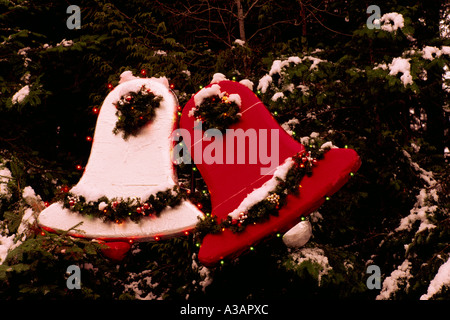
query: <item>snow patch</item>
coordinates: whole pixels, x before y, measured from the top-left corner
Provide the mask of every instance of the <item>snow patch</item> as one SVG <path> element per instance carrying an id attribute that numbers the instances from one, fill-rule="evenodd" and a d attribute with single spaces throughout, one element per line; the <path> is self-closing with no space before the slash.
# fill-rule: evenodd
<path id="1" fill-rule="evenodd" d="M 17 233 L 19 236 L 20 237 L 25 234 L 27 230 L 28 230 L 30 225 L 33 225 L 36 221 L 36 216 L 32 208 L 28 208 L 26 209 L 25 209 L 21 222 L 17 230 Z"/>
<path id="2" fill-rule="evenodd" d="M 432 172 L 427 171 L 423 169 L 416 163 L 411 160 L 411 157 L 407 151 L 403 150 L 403 153 L 409 161 L 411 166 L 417 171 L 418 171 L 421 178 L 423 180 L 428 184 L 429 188 L 423 188 L 417 196 L 417 200 L 413 207 L 410 211 L 409 215 L 401 219 L 399 227 L 396 228 L 395 231 L 410 230 L 416 221 L 421 221 L 419 228 L 417 232 L 423 231 L 429 229 L 436 227 L 428 220 L 427 215 L 432 213 L 438 209 L 437 205 L 431 205 L 427 204 L 427 198 L 438 202 L 438 196 L 436 190 L 432 187 L 436 187 L 437 181 L 433 177 Z"/>
<path id="3" fill-rule="evenodd" d="M 386 70 L 388 69 L 388 66 L 384 63 L 379 63 L 381 64 L 378 64 L 372 69 L 375 70 L 379 69 Z"/>
<path id="4" fill-rule="evenodd" d="M 403 15 L 395 12 L 390 12 L 392 13 L 387 13 L 382 16 L 380 20 L 381 24 L 381 29 L 385 31 L 391 32 L 395 32 L 396 31 L 400 28 L 400 29 L 404 27 L 404 20 Z"/>
<path id="5" fill-rule="evenodd" d="M 158 297 L 152 292 L 145 292 L 140 288 L 154 289 L 160 284 L 156 283 L 152 283 L 151 270 L 145 270 L 139 274 L 133 273 L 130 276 L 131 279 L 139 278 L 139 279 L 124 285 L 125 291 L 132 291 L 134 294 L 136 299 L 141 300 L 162 300 L 162 297 Z"/>
<path id="6" fill-rule="evenodd" d="M 257 90 L 259 90 L 263 93 L 265 93 L 272 82 L 273 81 L 272 77 L 268 74 L 264 75 L 259 81 L 259 83 L 257 87 Z"/>
<path id="7" fill-rule="evenodd" d="M 213 76 L 213 78 L 210 83 L 213 84 L 218 83 L 222 81 L 227 80 L 226 76 L 224 74 L 220 73 L 215 73 Z"/>
<path id="8" fill-rule="evenodd" d="M 285 96 L 283 92 L 277 92 L 272 96 L 271 100 L 275 102 L 276 101 L 280 99 L 283 99 Z"/>
<path id="9" fill-rule="evenodd" d="M 30 92 L 30 88 L 29 85 L 26 85 L 23 87 L 17 92 L 13 95 L 12 99 L 12 103 L 15 104 L 20 103 L 28 96 Z"/>
<path id="10" fill-rule="evenodd" d="M 318 285 L 320 286 L 321 282 L 321 278 L 329 272 L 332 268 L 329 263 L 328 259 L 325 255 L 323 250 L 319 248 L 303 248 L 299 250 L 291 253 L 290 254 L 291 258 L 299 265 L 306 261 L 310 261 L 319 265 L 321 268 L 318 275 Z"/>
<path id="11" fill-rule="evenodd" d="M 311 61 L 312 63 L 309 69 L 311 71 L 317 70 L 319 64 L 323 62 L 327 62 L 327 60 L 323 60 L 319 58 L 311 56 L 305 56 L 301 58 L 297 56 L 292 56 L 284 60 L 280 60 L 278 59 L 273 61 L 269 73 L 263 76 L 259 81 L 257 89 L 264 93 L 266 92 L 273 80 L 272 76 L 276 74 L 281 75 L 284 68 L 288 66 L 292 63 L 296 65 L 301 63 L 307 60 Z M 306 92 L 310 89 L 306 86 L 300 86 L 296 87 L 301 89 L 303 94 L 306 95 Z M 292 92 L 294 88 L 292 84 L 282 89 L 285 91 L 289 91 Z M 272 99 L 277 98 L 273 97 Z"/>
<path id="12" fill-rule="evenodd" d="M 210 270 L 207 267 L 203 266 L 199 267 L 195 259 L 196 259 L 196 254 L 194 253 L 192 257 L 192 270 L 198 272 L 202 280 L 198 282 L 200 283 L 199 284 L 202 288 L 203 293 L 208 285 L 209 286 L 213 281 Z"/>
<path id="13" fill-rule="evenodd" d="M 228 101 L 231 102 L 233 102 L 240 107 L 241 105 L 241 98 L 239 94 L 230 94 L 228 97 Z"/>
<path id="14" fill-rule="evenodd" d="M 167 52 L 162 50 L 158 50 L 154 52 L 154 55 L 165 56 L 167 56 Z"/>
<path id="15" fill-rule="evenodd" d="M 409 60 L 411 59 L 400 58 L 402 57 L 398 57 L 393 59 L 389 66 L 390 71 L 389 75 L 394 76 L 398 74 L 399 72 L 403 74 L 400 78 L 400 79 L 403 83 L 405 87 L 409 84 L 411 85 L 413 84 L 412 77 L 410 71 L 411 66 L 410 65 Z"/>
<path id="16" fill-rule="evenodd" d="M 33 207 L 35 204 L 42 201 L 41 197 L 37 195 L 36 194 L 34 190 L 31 186 L 26 186 L 28 187 L 25 187 L 22 193 L 22 196 L 25 201 L 28 205 Z"/>
<path id="17" fill-rule="evenodd" d="M 120 76 L 119 84 L 124 83 L 124 82 L 132 80 L 137 79 L 137 77 L 133 76 L 132 71 L 126 70 L 128 71 L 124 71 Z"/>
<path id="18" fill-rule="evenodd" d="M 423 58 L 431 61 L 435 59 L 435 58 L 439 58 L 440 56 L 444 54 L 446 55 L 450 55 L 450 46 L 442 46 L 440 50 L 438 47 L 432 46 L 425 46 L 422 50 L 422 56 Z"/>
<path id="19" fill-rule="evenodd" d="M 431 206 L 425 205 L 425 200 L 428 198 L 429 194 L 426 189 L 422 189 L 417 197 L 417 201 L 414 205 L 413 209 L 411 209 L 409 215 L 401 219 L 400 225 L 394 230 L 396 231 L 407 230 L 411 230 L 413 224 L 417 221 L 421 221 L 419 228 L 417 232 L 420 232 L 424 230 L 429 229 L 437 227 L 429 221 L 426 214 L 430 214 L 437 210 L 438 207 L 435 205 Z"/>
<path id="20" fill-rule="evenodd" d="M 240 39 L 237 39 L 233 42 L 241 46 L 244 46 L 246 42 Z"/>
<path id="21" fill-rule="evenodd" d="M 14 239 L 15 235 L 14 234 L 9 236 L 2 236 L 0 232 L 0 265 L 4 261 L 11 247 L 13 247 L 14 243 Z"/>
<path id="22" fill-rule="evenodd" d="M 209 97 L 217 95 L 221 96 L 221 92 L 220 87 L 218 84 L 214 84 L 210 87 L 204 88 L 195 94 L 194 99 L 195 106 L 200 106 L 204 99 L 208 98 Z"/>
<path id="23" fill-rule="evenodd" d="M 277 177 L 284 180 L 288 171 L 294 163 L 294 160 L 291 158 L 287 158 L 283 164 L 277 167 L 271 179 L 267 181 L 260 187 L 249 193 L 246 197 L 240 204 L 237 208 L 230 213 L 228 215 L 234 219 L 238 219 L 241 212 L 245 212 L 249 208 L 255 204 L 265 199 L 269 194 L 278 185 L 278 181 Z"/>
<path id="24" fill-rule="evenodd" d="M 295 118 L 293 118 L 288 121 L 282 124 L 281 126 L 289 135 L 293 135 L 293 132 L 292 128 L 296 126 L 295 125 L 299 124 L 299 120 Z"/>
<path id="25" fill-rule="evenodd" d="M 441 265 L 438 271 L 438 272 L 430 283 L 426 294 L 422 295 L 419 300 L 427 300 L 437 293 L 445 286 L 450 286 L 450 257 L 445 263 Z"/>
<path id="26" fill-rule="evenodd" d="M 376 298 L 376 300 L 386 300 L 390 298 L 392 294 L 399 290 L 401 285 L 406 284 L 406 289 L 408 289 L 409 285 L 408 281 L 412 276 L 410 272 L 411 268 L 411 263 L 406 259 L 398 268 L 391 273 L 391 275 L 384 280 L 380 294 Z"/>
<path id="27" fill-rule="evenodd" d="M 320 150 L 331 149 L 338 148 L 337 146 L 333 145 L 334 144 L 330 141 L 328 141 L 324 143 L 320 146 Z"/>
<path id="28" fill-rule="evenodd" d="M 7 168 L 2 168 L 0 163 L 0 196 L 3 196 L 7 198 L 8 200 L 11 196 L 11 194 L 9 192 L 8 187 L 7 185 L 10 180 L 12 177 L 11 171 Z"/>
<path id="29" fill-rule="evenodd" d="M 191 77 L 191 72 L 188 70 L 182 70 L 181 73 L 185 74 L 187 77 Z"/>
<path id="30" fill-rule="evenodd" d="M 252 91 L 253 91 L 253 89 L 254 83 L 251 81 L 247 79 L 242 79 L 244 80 L 239 81 L 239 83 L 245 86 Z"/>
<path id="31" fill-rule="evenodd" d="M 306 96 L 309 95 L 309 87 L 305 85 L 298 85 L 297 88 L 299 88 L 301 90 L 302 94 Z"/>
<path id="32" fill-rule="evenodd" d="M 69 47 L 73 45 L 74 41 L 73 43 L 73 40 L 69 40 L 63 39 L 60 43 L 55 46 L 58 46 Z"/>

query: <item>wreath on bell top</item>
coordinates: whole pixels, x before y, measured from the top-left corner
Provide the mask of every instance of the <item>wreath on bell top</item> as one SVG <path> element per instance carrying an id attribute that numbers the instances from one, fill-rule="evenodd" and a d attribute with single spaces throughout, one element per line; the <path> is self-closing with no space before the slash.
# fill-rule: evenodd
<path id="1" fill-rule="evenodd" d="M 155 95 L 152 91 L 143 85 L 138 92 L 130 92 L 124 95 L 114 104 L 117 110 L 116 115 L 118 119 L 112 133 L 117 134 L 121 132 L 125 141 L 130 136 L 137 136 L 142 128 L 155 117 L 155 110 L 159 107 L 163 97 L 159 95 Z"/>
<path id="2" fill-rule="evenodd" d="M 214 128 L 219 130 L 223 133 L 232 125 L 238 122 L 241 117 L 240 108 L 240 97 L 236 94 L 229 95 L 228 93 L 220 93 L 222 94 L 217 94 L 207 97 L 205 97 L 201 103 L 193 109 L 193 115 L 197 121 L 201 121 L 203 130 L 206 130 Z"/>

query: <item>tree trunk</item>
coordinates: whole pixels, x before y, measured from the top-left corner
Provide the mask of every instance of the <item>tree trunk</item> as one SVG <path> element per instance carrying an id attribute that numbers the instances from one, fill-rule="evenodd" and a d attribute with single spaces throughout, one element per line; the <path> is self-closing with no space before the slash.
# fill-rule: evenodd
<path id="1" fill-rule="evenodd" d="M 243 9 L 242 5 L 241 0 L 235 0 L 236 2 L 237 8 L 237 12 L 239 28 L 240 40 L 246 41 L 245 29 L 244 22 L 244 16 Z"/>
<path id="2" fill-rule="evenodd" d="M 307 39 L 307 27 L 305 11 L 304 5 L 301 1 L 300 3 L 301 7 L 301 13 L 300 11 L 302 22 L 302 33 L 301 40 L 302 48 L 303 52 L 306 52 L 308 48 Z"/>

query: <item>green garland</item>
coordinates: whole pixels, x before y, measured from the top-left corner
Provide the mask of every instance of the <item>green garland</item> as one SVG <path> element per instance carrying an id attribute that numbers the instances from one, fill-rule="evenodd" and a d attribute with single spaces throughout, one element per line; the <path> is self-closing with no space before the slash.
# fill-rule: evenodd
<path id="1" fill-rule="evenodd" d="M 208 214 L 196 224 L 195 232 L 200 242 L 207 234 L 216 234 L 226 229 L 230 229 L 233 233 L 245 231 L 246 226 L 263 222 L 268 220 L 272 216 L 278 216 L 280 209 L 286 204 L 287 194 L 299 195 L 301 182 L 304 176 L 312 176 L 313 168 L 317 163 L 317 161 L 323 158 L 324 154 L 330 148 L 322 149 L 317 148 L 311 151 L 307 151 L 298 154 L 292 157 L 294 163 L 288 171 L 284 180 L 278 178 L 279 182 L 273 191 L 272 190 L 266 198 L 248 208 L 247 211 L 240 213 L 239 219 L 234 219 L 230 216 L 220 221 L 215 215 Z M 319 142 L 316 138 L 316 143 Z M 310 148 L 314 147 L 312 144 Z"/>
<path id="2" fill-rule="evenodd" d="M 162 96 L 156 95 L 149 89 L 148 89 L 143 85 L 138 92 L 130 92 L 124 95 L 114 104 L 117 109 L 116 115 L 118 119 L 112 133 L 117 134 L 121 131 L 125 140 L 131 135 L 135 136 L 139 133 L 140 129 L 155 117 L 155 109 L 159 107 L 162 100 Z"/>
<path id="3" fill-rule="evenodd" d="M 114 222 L 119 223 L 123 222 L 128 218 L 135 222 L 139 222 L 143 217 L 152 216 L 159 216 L 162 211 L 167 207 L 175 207 L 181 204 L 182 200 L 186 198 L 186 193 L 177 186 L 174 186 L 173 188 L 158 192 L 154 195 L 149 196 L 149 198 L 144 201 L 138 198 L 129 198 L 125 199 L 119 198 L 108 199 L 107 197 L 102 197 L 95 201 L 91 201 L 87 202 L 83 196 L 79 196 L 69 193 L 65 196 L 63 203 L 63 207 L 75 212 L 78 212 L 83 215 L 99 218 L 106 222 Z"/>
<path id="4" fill-rule="evenodd" d="M 241 116 L 239 112 L 240 108 L 234 101 L 230 101 L 226 93 L 222 98 L 217 95 L 205 98 L 202 103 L 198 106 L 196 106 L 193 115 L 198 121 L 202 121 L 202 126 L 205 131 L 211 128 L 215 128 L 221 131 L 222 133 L 233 124 L 238 122 Z"/>

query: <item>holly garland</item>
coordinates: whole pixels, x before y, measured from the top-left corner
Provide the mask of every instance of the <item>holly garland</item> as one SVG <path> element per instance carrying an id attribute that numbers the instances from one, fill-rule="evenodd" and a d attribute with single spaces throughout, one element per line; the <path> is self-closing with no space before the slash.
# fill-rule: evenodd
<path id="1" fill-rule="evenodd" d="M 195 107 L 193 114 L 197 121 L 202 121 L 202 127 L 205 131 L 212 128 L 219 129 L 222 133 L 233 124 L 238 122 L 241 116 L 238 104 L 230 99 L 228 94 L 225 93 L 222 97 L 215 95 L 204 98 L 203 102 L 198 106 Z"/>
<path id="2" fill-rule="evenodd" d="M 309 147 L 314 149 L 300 153 L 292 157 L 294 163 L 288 171 L 284 180 L 278 178 L 278 183 L 274 190 L 270 191 L 267 197 L 248 208 L 245 212 L 240 212 L 238 220 L 229 216 L 219 222 L 216 216 L 208 214 L 197 223 L 195 231 L 197 237 L 200 241 L 208 234 L 216 234 L 229 228 L 232 232 L 241 232 L 245 230 L 246 226 L 263 222 L 268 220 L 272 216 L 279 216 L 279 211 L 286 203 L 287 195 L 292 194 L 298 196 L 301 188 L 301 182 L 304 176 L 311 176 L 313 172 L 313 167 L 317 165 L 318 161 L 322 159 L 324 155 L 330 148 L 329 147 L 321 149 L 317 147 L 318 139 L 316 139 L 316 145 L 309 145 Z"/>
<path id="3" fill-rule="evenodd" d="M 162 96 L 156 95 L 149 89 L 148 89 L 143 85 L 138 92 L 130 92 L 124 95 L 114 104 L 117 109 L 116 115 L 118 119 L 113 130 L 114 135 L 122 132 L 125 141 L 130 136 L 136 136 L 139 132 L 141 128 L 154 118 L 155 114 L 155 110 L 159 107 L 162 100 Z"/>
<path id="4" fill-rule="evenodd" d="M 127 219 L 138 222 L 145 217 L 158 217 L 163 210 L 168 207 L 175 207 L 181 204 L 182 200 L 186 199 L 186 192 L 177 186 L 175 186 L 164 191 L 157 192 L 156 195 L 150 195 L 149 198 L 143 201 L 138 198 L 125 198 L 127 199 L 117 198 L 109 199 L 103 196 L 96 201 L 86 201 L 85 197 L 68 193 L 64 199 L 63 207 L 75 212 L 95 218 L 99 218 L 106 222 L 122 223 Z"/>

